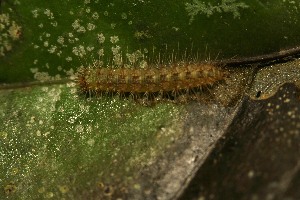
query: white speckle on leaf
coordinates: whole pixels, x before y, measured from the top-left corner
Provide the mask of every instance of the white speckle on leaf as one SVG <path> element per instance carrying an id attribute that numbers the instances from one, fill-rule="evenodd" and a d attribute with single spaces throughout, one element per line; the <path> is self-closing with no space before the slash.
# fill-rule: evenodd
<path id="1" fill-rule="evenodd" d="M 95 144 L 95 140 L 93 139 L 89 139 L 87 142 L 89 146 L 93 146 Z"/>
<path id="2" fill-rule="evenodd" d="M 190 17 L 190 22 L 191 24 L 194 19 L 194 17 L 200 13 L 205 15 L 209 17 L 215 13 L 222 13 L 220 12 L 232 13 L 234 18 L 239 18 L 240 14 L 239 10 L 241 9 L 245 9 L 249 7 L 248 5 L 242 2 L 236 2 L 236 0 L 222 0 L 221 4 L 217 5 L 213 5 L 210 3 L 206 3 L 202 1 L 198 0 L 193 0 L 193 3 L 187 3 L 185 4 L 185 8 L 187 12 Z"/>
<path id="3" fill-rule="evenodd" d="M 111 27 L 113 30 L 116 26 L 116 23 L 111 23 Z"/>
<path id="4" fill-rule="evenodd" d="M 114 55 L 118 54 L 121 48 L 120 46 L 116 46 L 111 48 L 113 55 Z"/>
<path id="5" fill-rule="evenodd" d="M 100 49 L 98 50 L 98 54 L 101 58 L 101 56 L 104 56 L 104 49 Z"/>
<path id="6" fill-rule="evenodd" d="M 89 51 L 90 52 L 94 50 L 94 47 L 92 46 L 88 46 L 86 47 L 87 51 Z"/>
<path id="7" fill-rule="evenodd" d="M 38 10 L 36 9 L 31 11 L 33 15 L 34 18 L 37 18 L 39 14 L 38 15 Z"/>
<path id="8" fill-rule="evenodd" d="M 101 44 L 104 43 L 105 39 L 104 35 L 102 34 L 104 33 L 101 33 L 97 35 L 99 43 Z"/>
<path id="9" fill-rule="evenodd" d="M 71 60 L 72 62 L 72 57 L 68 56 L 66 59 L 66 61 L 70 62 Z"/>
<path id="10" fill-rule="evenodd" d="M 54 19 L 54 16 L 50 9 L 45 9 L 44 13 L 47 17 L 48 16 L 49 19 Z"/>
<path id="11" fill-rule="evenodd" d="M 72 49 L 73 54 L 75 54 L 77 56 L 82 57 L 87 54 L 86 53 L 84 46 L 80 45 L 76 47 L 73 47 L 73 51 Z"/>
<path id="12" fill-rule="evenodd" d="M 48 41 L 44 41 L 43 45 L 44 43 L 44 47 L 48 47 L 49 46 L 49 42 Z"/>
<path id="13" fill-rule="evenodd" d="M 59 22 L 55 21 L 50 23 L 53 27 L 57 27 L 58 23 Z"/>
<path id="14" fill-rule="evenodd" d="M 119 41 L 119 37 L 117 36 L 111 36 L 110 38 L 110 42 L 113 43 L 113 44 L 118 42 Z"/>
<path id="15" fill-rule="evenodd" d="M 94 12 L 92 16 L 93 19 L 97 20 L 99 18 L 99 14 L 96 12 Z"/>
<path id="16" fill-rule="evenodd" d="M 57 46 L 51 45 L 49 49 L 48 48 L 48 52 L 52 54 L 56 52 L 57 48 Z"/>
<path id="17" fill-rule="evenodd" d="M 41 136 L 41 134 L 40 130 L 37 130 L 36 134 L 37 136 Z"/>
<path id="18" fill-rule="evenodd" d="M 87 30 L 91 31 L 95 29 L 96 27 L 94 24 L 90 23 L 88 23 L 87 26 Z"/>
<path id="19" fill-rule="evenodd" d="M 58 36 L 57 42 L 62 45 L 64 42 L 64 37 L 62 36 Z"/>

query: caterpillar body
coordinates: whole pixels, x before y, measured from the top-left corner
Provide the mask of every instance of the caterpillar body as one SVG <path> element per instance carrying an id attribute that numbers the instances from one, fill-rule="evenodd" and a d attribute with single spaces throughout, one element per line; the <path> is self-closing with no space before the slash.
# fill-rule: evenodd
<path id="1" fill-rule="evenodd" d="M 212 86 L 220 81 L 224 80 L 228 73 L 225 69 L 213 63 L 186 63 L 183 62 L 179 63 L 167 65 L 150 66 L 143 68 L 127 68 L 123 67 L 119 68 L 91 67 L 81 69 L 78 74 L 77 81 L 81 92 L 86 94 L 99 96 L 112 94 L 126 97 L 130 97 L 136 100 L 142 99 L 153 100 L 164 99 L 175 100 L 179 97 L 195 94 L 195 92 Z"/>

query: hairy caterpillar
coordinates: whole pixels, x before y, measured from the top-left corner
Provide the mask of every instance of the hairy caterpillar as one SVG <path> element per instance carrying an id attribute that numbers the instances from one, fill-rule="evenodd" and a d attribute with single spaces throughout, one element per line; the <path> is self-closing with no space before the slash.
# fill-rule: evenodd
<path id="1" fill-rule="evenodd" d="M 190 98 L 195 98 L 194 94 L 199 91 L 212 86 L 226 77 L 228 73 L 225 69 L 213 63 L 192 63 L 181 62 L 179 63 L 174 63 L 169 65 L 149 66 L 145 68 L 127 68 L 123 67 L 119 68 L 106 68 L 100 67 L 84 68 L 78 73 L 77 82 L 80 88 L 81 92 L 91 95 L 101 96 L 113 94 L 121 96 L 128 97 L 138 100 L 142 99 L 151 100 L 167 99 L 170 100 L 187 100 L 186 96 L 191 95 Z"/>

